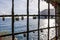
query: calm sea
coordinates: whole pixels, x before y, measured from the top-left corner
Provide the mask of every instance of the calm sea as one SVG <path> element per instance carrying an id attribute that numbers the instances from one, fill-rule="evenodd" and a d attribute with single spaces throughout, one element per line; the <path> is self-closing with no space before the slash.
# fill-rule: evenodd
<path id="1" fill-rule="evenodd" d="M 0 32 L 5 32 L 12 33 L 12 28 L 11 30 L 12 26 L 11 28 L 12 25 L 11 22 L 12 24 L 11 19 L 12 18 L 5 18 L 5 21 L 2 20 L 2 18 L 0 18 Z M 27 19 L 26 18 L 23 20 L 19 19 L 19 21 L 16 21 L 15 19 L 14 28 L 14 32 L 16 33 L 20 32 L 24 32 L 27 31 Z M 38 27 L 38 19 L 34 19 L 30 18 L 29 21 L 29 30 L 36 30 Z M 43 31 L 42 29 L 42 33 L 40 29 L 40 40 L 47 40 L 48 36 L 47 37 L 48 33 L 48 29 L 44 29 Z M 48 27 L 48 19 L 40 19 L 40 28 L 47 28 Z M 38 35 L 38 31 L 34 31 L 36 32 L 30 32 L 29 35 L 29 40 L 37 40 L 38 36 L 36 35 Z M 49 32 L 50 32 L 49 35 L 50 38 L 49 39 L 53 38 L 55 35 L 55 28 L 51 28 Z M 18 34 L 20 35 L 15 35 L 15 37 L 19 40 L 26 40 L 26 37 L 24 37 L 24 34 Z M 55 20 L 54 19 L 50 19 L 49 22 L 50 20 L 50 27 L 54 27 L 55 25 Z M 53 36 L 52 37 L 52 35 L 53 35 Z"/>

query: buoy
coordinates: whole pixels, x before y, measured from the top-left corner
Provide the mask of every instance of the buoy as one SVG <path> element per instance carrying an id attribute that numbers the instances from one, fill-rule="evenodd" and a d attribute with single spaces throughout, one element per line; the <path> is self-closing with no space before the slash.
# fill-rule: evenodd
<path id="1" fill-rule="evenodd" d="M 41 32 L 43 32 L 43 29 L 41 29 Z"/>
<path id="2" fill-rule="evenodd" d="M 35 33 L 35 31 L 32 32 Z"/>
<path id="3" fill-rule="evenodd" d="M 23 35 L 25 38 L 27 36 L 25 32 Z"/>
<path id="4" fill-rule="evenodd" d="M 18 21 L 19 21 L 19 17 L 20 16 L 16 15 L 15 20 Z"/>
<path id="5" fill-rule="evenodd" d="M 24 17 L 22 15 L 21 20 L 24 20 Z"/>
<path id="6" fill-rule="evenodd" d="M 46 18 L 47 18 L 47 16 L 43 16 Z"/>
<path id="7" fill-rule="evenodd" d="M 33 16 L 33 19 L 36 19 L 36 16 Z"/>
<path id="8" fill-rule="evenodd" d="M 5 21 L 4 15 L 2 18 L 3 21 Z"/>
<path id="9" fill-rule="evenodd" d="M 17 13 L 15 19 L 17 21 L 19 21 L 19 15 Z"/>
<path id="10" fill-rule="evenodd" d="M 53 16 L 50 17 L 53 18 Z"/>
<path id="11" fill-rule="evenodd" d="M 19 16 L 14 18 L 16 19 L 14 20 L 19 21 Z"/>

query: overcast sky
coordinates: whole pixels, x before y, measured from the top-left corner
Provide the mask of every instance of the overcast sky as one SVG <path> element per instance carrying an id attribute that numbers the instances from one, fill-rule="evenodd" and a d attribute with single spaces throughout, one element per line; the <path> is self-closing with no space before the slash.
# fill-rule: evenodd
<path id="1" fill-rule="evenodd" d="M 26 12 L 27 6 L 26 8 L 27 4 L 27 1 L 25 0 L 15 0 L 14 4 L 15 4 L 14 8 L 16 8 L 14 10 L 15 14 L 26 14 Z M 11 14 L 11 0 L 0 0 L 0 15 L 5 14 Z M 29 10 L 30 14 L 34 14 L 35 12 L 37 15 L 38 9 L 38 0 L 30 0 L 29 3 Z M 40 11 L 44 11 L 42 10 L 49 8 L 47 7 L 48 5 L 45 1 L 41 1 L 40 4 Z M 53 8 L 52 4 L 50 8 L 53 9 L 54 7 Z"/>

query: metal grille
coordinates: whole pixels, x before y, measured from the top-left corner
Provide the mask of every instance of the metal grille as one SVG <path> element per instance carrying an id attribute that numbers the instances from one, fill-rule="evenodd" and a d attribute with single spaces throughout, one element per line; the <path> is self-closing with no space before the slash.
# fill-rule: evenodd
<path id="1" fill-rule="evenodd" d="M 50 16 L 51 17 L 52 16 L 56 17 L 54 19 L 58 16 L 56 15 L 50 15 L 50 3 L 48 1 L 48 15 L 40 15 L 40 0 L 38 0 L 38 15 L 33 15 L 29 15 L 29 0 L 27 0 L 27 8 L 26 12 L 27 10 L 27 15 L 14 15 L 14 0 L 12 0 L 12 13 L 11 11 L 12 15 L 0 15 L 0 17 L 4 17 L 2 16 L 7 17 L 12 17 L 12 34 L 0 35 L 0 37 L 12 36 L 12 40 L 14 40 L 15 35 L 27 33 L 27 40 L 29 40 L 29 33 L 31 32 L 38 31 L 38 38 L 38 40 L 40 40 L 41 36 L 40 38 L 40 32 L 39 31 L 42 30 L 48 29 L 48 38 L 47 40 L 49 40 L 49 32 L 51 31 L 49 31 L 51 28 L 55 28 L 56 30 L 56 40 L 57 40 L 57 28 L 55 24 L 55 27 L 49 27 Z M 27 16 L 27 31 L 25 32 L 14 33 L 14 17 L 18 17 L 17 16 L 21 17 L 22 16 Z M 29 30 L 29 18 L 30 16 L 33 17 L 33 16 L 37 16 L 38 18 L 38 29 L 34 30 Z M 47 16 L 48 18 L 48 27 L 46 28 L 40 28 L 40 16 Z"/>

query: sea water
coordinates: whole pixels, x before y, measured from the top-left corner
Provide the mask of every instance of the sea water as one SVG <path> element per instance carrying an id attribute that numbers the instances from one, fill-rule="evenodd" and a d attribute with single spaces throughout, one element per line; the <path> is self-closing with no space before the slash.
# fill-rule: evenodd
<path id="1" fill-rule="evenodd" d="M 5 21 L 2 20 L 2 18 L 0 18 L 0 32 L 8 32 L 8 34 L 11 34 L 12 32 L 12 22 L 11 18 L 5 18 Z M 27 31 L 27 19 L 26 18 L 23 20 L 19 19 L 19 21 L 16 21 L 15 19 L 14 24 L 14 33 L 23 32 Z M 32 31 L 30 30 L 34 30 L 38 29 L 38 19 L 35 19 L 29 18 L 29 30 Z M 43 31 L 42 29 L 42 33 L 40 29 L 39 33 L 40 31 L 40 40 L 47 40 L 48 37 L 48 29 L 44 29 Z M 29 35 L 29 40 L 38 40 L 38 31 L 34 31 L 36 32 L 30 32 Z M 40 19 L 40 28 L 47 28 L 48 26 L 48 19 Z M 49 31 L 50 32 L 49 35 L 49 39 L 53 38 L 55 35 L 55 28 L 51 28 Z M 15 35 L 15 37 L 19 40 L 26 40 L 27 37 L 24 37 L 24 34 L 18 34 L 20 35 Z M 49 22 L 49 26 L 51 27 L 55 27 L 55 19 L 50 19 Z M 53 35 L 53 36 L 52 37 L 52 35 Z"/>

